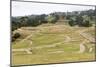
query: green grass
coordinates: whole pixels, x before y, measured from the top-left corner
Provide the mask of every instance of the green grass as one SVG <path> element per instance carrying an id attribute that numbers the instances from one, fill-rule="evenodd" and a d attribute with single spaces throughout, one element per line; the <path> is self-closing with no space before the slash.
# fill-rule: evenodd
<path id="1" fill-rule="evenodd" d="M 13 62 L 12 60 L 13 64 L 13 65 L 24 64 L 40 64 L 51 63 L 55 63 L 68 62 L 82 61 L 91 61 L 95 60 L 95 56 L 94 53 L 86 53 L 82 54 L 72 53 L 63 52 L 65 53 L 61 53 L 49 54 L 34 54 L 28 55 L 26 54 L 22 55 L 24 54 L 20 55 L 22 54 L 15 56 L 17 55 L 13 55 Z"/>
<path id="2" fill-rule="evenodd" d="M 34 54 L 27 54 L 27 53 L 23 51 L 24 52 L 13 52 L 12 63 L 13 65 L 28 64 L 38 64 L 53 63 L 67 62 L 82 61 L 90 61 L 95 60 L 95 49 L 94 52 L 90 53 L 86 52 L 82 53 L 78 53 L 79 49 L 80 50 L 79 46 L 81 42 L 82 43 L 84 39 L 79 33 L 76 33 L 76 31 L 81 30 L 81 29 L 81 28 L 76 28 L 70 27 L 70 28 L 68 27 L 64 30 L 60 32 L 53 32 L 49 31 L 49 27 L 45 27 L 47 28 L 42 28 L 44 29 L 40 32 L 33 34 L 32 37 L 28 38 L 31 39 L 33 44 L 31 45 L 30 46 L 30 41 L 28 40 L 16 42 L 12 43 L 12 48 L 14 49 L 27 48 L 35 48 L 34 49 L 32 49 L 32 53 Z M 71 38 L 71 41 L 67 42 L 65 42 L 65 37 L 68 36 Z M 57 43 L 60 43 L 55 46 L 51 47 L 45 47 L 43 46 L 54 45 Z M 92 43 L 86 43 L 87 45 L 87 47 L 92 47 L 91 44 Z M 33 47 L 42 47 L 44 48 L 40 48 L 36 49 L 36 48 Z M 83 30 L 88 28 L 83 28 L 82 27 L 82 31 Z M 40 29 L 42 27 L 41 25 Z M 92 33 L 94 31 L 93 29 Z"/>
<path id="3" fill-rule="evenodd" d="M 65 38 L 58 36 L 60 35 L 52 34 L 43 34 L 35 36 L 35 38 L 32 38 L 34 44 L 37 45 L 44 45 L 53 44 L 58 42 L 62 42 L 64 39 Z"/>
<path id="4" fill-rule="evenodd" d="M 26 48 L 30 47 L 29 41 L 23 41 L 25 42 L 20 42 L 12 44 L 13 46 L 12 47 L 13 49 L 18 48 L 18 49 L 21 48 Z"/>

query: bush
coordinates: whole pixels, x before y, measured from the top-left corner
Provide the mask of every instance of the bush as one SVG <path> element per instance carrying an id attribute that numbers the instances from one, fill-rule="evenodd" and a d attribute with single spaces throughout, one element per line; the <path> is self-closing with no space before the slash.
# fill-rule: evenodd
<path id="1" fill-rule="evenodd" d="M 19 33 L 15 33 L 14 35 L 13 33 L 12 40 L 13 41 L 14 41 L 21 36 Z"/>
<path id="2" fill-rule="evenodd" d="M 74 26 L 75 25 L 73 20 L 71 20 L 68 22 L 70 26 Z"/>
<path id="3" fill-rule="evenodd" d="M 83 18 L 82 26 L 88 27 L 93 25 L 92 24 L 90 21 L 90 17 L 86 15 L 82 16 Z"/>
<path id="4" fill-rule="evenodd" d="M 16 38 L 20 37 L 20 34 L 19 33 L 15 33 L 13 37 Z"/>
<path id="5" fill-rule="evenodd" d="M 12 38 L 12 42 L 16 40 L 13 36 Z"/>
<path id="6" fill-rule="evenodd" d="M 83 26 L 87 27 L 92 26 L 92 22 L 91 24 L 90 21 L 87 20 L 83 22 Z"/>

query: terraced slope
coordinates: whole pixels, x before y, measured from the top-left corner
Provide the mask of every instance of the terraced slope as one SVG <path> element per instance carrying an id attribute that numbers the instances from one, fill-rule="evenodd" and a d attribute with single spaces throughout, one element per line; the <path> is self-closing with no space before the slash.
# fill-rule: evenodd
<path id="1" fill-rule="evenodd" d="M 36 64 L 53 63 L 59 63 L 66 62 L 83 61 L 91 61 L 95 60 L 95 44 L 90 42 L 90 41 L 83 37 L 84 36 L 79 33 L 81 32 L 82 34 L 82 31 L 88 29 L 84 27 L 84 28 L 79 27 L 75 28 L 76 27 L 71 27 L 64 25 L 44 25 L 42 26 L 41 24 L 41 26 L 33 28 L 33 31 L 31 26 L 31 32 L 28 36 L 21 40 L 13 43 L 12 46 L 12 57 L 13 55 L 12 61 L 13 65 L 17 65 L 30 64 Z M 21 29 L 25 31 L 27 29 Z M 94 29 L 93 31 L 90 32 L 93 33 L 94 33 Z M 84 34 L 87 34 L 87 30 L 86 33 Z M 89 28 L 90 30 L 92 29 L 90 28 Z M 90 36 L 89 36 L 90 38 L 92 37 Z M 29 28 L 28 30 L 30 30 Z M 34 30 L 35 28 L 35 32 Z M 83 42 L 84 40 L 84 44 Z"/>

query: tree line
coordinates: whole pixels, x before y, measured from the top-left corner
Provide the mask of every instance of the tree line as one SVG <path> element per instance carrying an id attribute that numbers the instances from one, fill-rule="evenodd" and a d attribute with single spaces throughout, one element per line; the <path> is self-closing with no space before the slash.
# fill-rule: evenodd
<path id="1" fill-rule="evenodd" d="M 14 17 L 10 18 L 13 20 L 11 20 L 12 26 L 12 31 L 13 31 L 21 27 L 34 26 L 34 27 L 45 23 L 53 23 L 51 24 L 57 23 L 57 20 L 59 20 L 59 17 L 62 16 L 67 18 L 65 19 L 69 21 L 64 23 L 67 23 L 71 26 L 75 26 L 75 25 L 87 27 L 92 26 L 94 24 L 95 24 L 96 17 L 95 19 L 96 15 L 95 12 L 96 14 L 96 10 L 91 9 L 89 10 L 79 11 L 65 12 L 57 12 L 51 13 L 47 15 L 46 14 L 38 15 L 34 15 L 24 16 Z"/>

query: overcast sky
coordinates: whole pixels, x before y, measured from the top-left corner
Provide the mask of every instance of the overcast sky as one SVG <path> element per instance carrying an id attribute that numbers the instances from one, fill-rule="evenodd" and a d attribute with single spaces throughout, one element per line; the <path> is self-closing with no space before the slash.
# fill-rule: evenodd
<path id="1" fill-rule="evenodd" d="M 71 5 L 57 4 L 51 4 L 41 3 L 37 3 L 23 2 L 17 2 L 13 1 L 12 4 L 12 16 L 22 16 L 34 14 L 39 14 L 37 15 L 42 14 L 48 14 L 54 12 L 61 12 L 74 11 L 78 11 L 91 9 L 95 9 L 95 7 L 91 6 L 85 6 Z"/>

